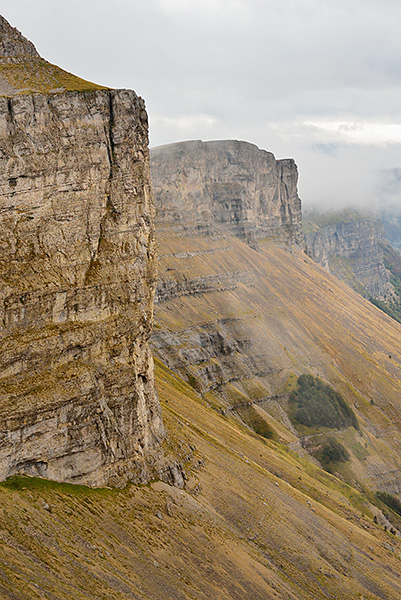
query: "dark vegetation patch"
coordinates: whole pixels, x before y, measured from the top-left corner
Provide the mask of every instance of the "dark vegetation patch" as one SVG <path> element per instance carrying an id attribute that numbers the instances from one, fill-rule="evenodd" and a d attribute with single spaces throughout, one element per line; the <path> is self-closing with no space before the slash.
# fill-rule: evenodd
<path id="1" fill-rule="evenodd" d="M 401 501 L 395 496 L 389 493 L 385 492 L 377 491 L 376 494 L 379 499 L 396 513 L 401 516 Z"/>
<path id="2" fill-rule="evenodd" d="M 401 501 L 395 496 L 387 492 L 377 491 L 370 499 L 382 512 L 386 519 L 400 531 L 401 531 Z M 392 526 L 389 533 L 394 533 L 396 532 Z M 377 524 L 377 519 L 378 518 L 374 519 Z"/>
<path id="3" fill-rule="evenodd" d="M 376 298 L 371 298 L 370 301 L 378 308 L 391 317 L 395 320 L 401 323 L 401 299 L 393 301 L 388 305 L 383 301 Z"/>
<path id="4" fill-rule="evenodd" d="M 314 456 L 321 464 L 324 469 L 331 473 L 333 470 L 333 465 L 337 463 L 342 463 L 346 462 L 350 459 L 350 455 L 344 446 L 339 442 L 333 438 L 329 437 L 322 444 Z"/>
<path id="5" fill-rule="evenodd" d="M 294 422 L 309 427 L 321 426 L 333 429 L 339 429 L 351 426 L 359 430 L 358 422 L 355 414 L 340 394 L 321 380 L 305 373 L 298 378 L 297 385 L 290 396 L 290 416 Z"/>

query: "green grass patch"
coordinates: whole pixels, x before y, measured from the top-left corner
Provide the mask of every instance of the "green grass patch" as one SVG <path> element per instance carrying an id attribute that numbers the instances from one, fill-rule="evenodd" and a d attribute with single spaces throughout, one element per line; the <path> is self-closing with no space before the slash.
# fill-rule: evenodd
<path id="1" fill-rule="evenodd" d="M 51 480 L 37 477 L 33 477 L 21 475 L 15 475 L 0 483 L 0 489 L 15 491 L 35 490 L 44 491 L 58 491 L 66 494 L 81 495 L 113 493 L 117 490 L 106 488 L 91 488 L 87 486 L 70 483 L 61 483 Z"/>
<path id="2" fill-rule="evenodd" d="M 65 71 L 59 67 L 48 62 L 41 58 L 34 57 L 23 62 L 4 64 L 0 66 L 0 74 L 17 92 L 22 94 L 35 92 L 42 93 L 52 93 L 66 91 L 92 91 L 106 89 L 111 89 L 85 80 L 70 73 Z"/>
<path id="3" fill-rule="evenodd" d="M 345 223 L 358 221 L 370 218 L 368 214 L 363 214 L 355 209 L 348 208 L 342 211 L 334 211 L 320 212 L 316 210 L 311 210 L 306 213 L 303 225 L 304 231 L 309 233 L 315 231 L 320 228 L 333 225 L 337 225 Z"/>

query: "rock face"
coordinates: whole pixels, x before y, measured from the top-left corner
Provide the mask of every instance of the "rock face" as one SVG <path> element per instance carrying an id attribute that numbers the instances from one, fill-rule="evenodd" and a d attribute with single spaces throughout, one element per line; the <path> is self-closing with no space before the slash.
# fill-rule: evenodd
<path id="1" fill-rule="evenodd" d="M 384 229 L 386 238 L 392 245 L 395 249 L 401 252 L 401 214 L 398 214 L 399 208 L 398 211 L 394 210 L 386 210 L 381 213 L 381 221 L 383 224 Z"/>
<path id="2" fill-rule="evenodd" d="M 123 481 L 129 478 L 144 480 L 148 475 L 147 456 L 163 436 L 163 427 L 153 381 L 153 364 L 148 345 L 152 325 L 155 282 L 154 210 L 149 177 L 147 116 L 143 100 L 130 90 L 73 91 L 53 94 L 25 94 L 0 97 L 0 407 L 0 480 L 16 472 L 37 474 L 61 481 L 71 481 L 97 485 Z M 26 52 L 28 58 L 35 55 L 34 47 L 1 19 L 0 26 L 0 51 L 10 56 Z"/>
<path id="3" fill-rule="evenodd" d="M 381 300 L 389 300 L 395 292 L 384 264 L 383 252 L 380 243 L 383 237 L 383 228 L 380 222 L 370 218 L 361 218 L 345 221 L 339 219 L 338 223 L 321 226 L 316 231 L 305 234 L 308 254 L 328 271 L 346 282 L 354 289 L 367 298 L 377 298 Z"/>
<path id="4" fill-rule="evenodd" d="M 18 57 L 22 56 L 27 57 L 40 57 L 33 43 L 26 38 L 15 28 L 10 25 L 5 18 L 0 15 L 0 55 L 2 58 L 9 57 Z"/>
<path id="5" fill-rule="evenodd" d="M 214 234 L 223 230 L 250 239 L 267 237 L 280 242 L 301 244 L 303 240 L 301 228 L 301 203 L 297 193 L 298 171 L 293 159 L 276 160 L 272 154 L 246 142 L 229 140 L 208 142 L 197 141 L 183 142 L 155 148 L 151 150 L 151 166 L 153 187 L 158 210 L 158 223 L 163 224 L 173 224 L 184 231 Z"/>

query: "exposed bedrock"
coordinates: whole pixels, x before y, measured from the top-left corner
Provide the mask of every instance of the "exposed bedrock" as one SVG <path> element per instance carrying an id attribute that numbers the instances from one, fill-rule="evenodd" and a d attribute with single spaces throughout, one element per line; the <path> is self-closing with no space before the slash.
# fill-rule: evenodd
<path id="1" fill-rule="evenodd" d="M 151 160 L 152 180 L 157 208 L 157 218 L 160 225 L 175 225 L 177 230 L 211 234 L 228 232 L 251 240 L 255 238 L 267 238 L 280 243 L 303 244 L 303 237 L 301 227 L 301 203 L 297 191 L 298 170 L 293 159 L 276 160 L 273 154 L 260 149 L 255 145 L 244 141 L 228 140 L 207 142 L 198 141 L 182 142 L 151 149 Z"/>
<path id="2" fill-rule="evenodd" d="M 130 90 L 102 91 L 20 95 L 0 98 L 0 407 L 0 480 L 17 471 L 42 475 L 55 479 L 100 485 L 130 478 L 145 480 L 149 475 L 146 457 L 163 437 L 163 427 L 153 381 L 153 364 L 148 345 L 153 319 L 153 299 L 156 280 L 154 230 L 154 211 L 149 176 L 147 116 L 143 100 Z"/>
<path id="3" fill-rule="evenodd" d="M 310 256 L 327 270 L 344 281 L 354 289 L 366 297 L 378 298 L 384 300 L 392 297 L 394 289 L 391 283 L 389 274 L 385 267 L 382 249 L 379 242 L 383 239 L 383 228 L 380 222 L 370 218 L 361 218 L 320 227 L 317 231 L 311 232 L 306 234 L 307 249 Z"/>

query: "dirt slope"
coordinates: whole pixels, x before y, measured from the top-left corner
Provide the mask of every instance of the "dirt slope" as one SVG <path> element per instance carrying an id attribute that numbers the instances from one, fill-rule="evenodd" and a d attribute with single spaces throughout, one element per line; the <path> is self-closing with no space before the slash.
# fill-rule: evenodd
<path id="1" fill-rule="evenodd" d="M 205 404 L 192 389 L 158 363 L 157 378 L 165 424 L 170 433 L 166 445 L 181 449 L 181 459 L 188 474 L 186 489 L 182 490 L 159 483 L 141 487 L 129 486 L 123 490 L 98 490 L 31 479 L 14 479 L 0 485 L 0 597 L 6 599 L 151 599 L 274 599 L 303 600 L 330 598 L 357 600 L 392 599 L 401 598 L 400 560 L 401 540 L 373 522 L 373 517 L 378 511 L 357 491 L 276 443 L 267 441 L 239 426 L 233 419 L 219 415 Z"/>
<path id="2" fill-rule="evenodd" d="M 219 410 L 238 414 L 238 408 L 252 404 L 258 408 L 282 440 L 295 446 L 299 435 L 288 420 L 288 398 L 299 374 L 308 373 L 320 377 L 341 393 L 357 415 L 361 431 L 352 429 L 330 432 L 350 450 L 351 460 L 347 465 L 338 465 L 337 469 L 349 482 L 367 484 L 373 488 L 395 493 L 401 492 L 400 458 L 401 440 L 401 403 L 399 393 L 401 382 L 401 326 L 325 271 L 300 251 L 287 252 L 270 244 L 260 244 L 257 251 L 242 240 L 228 236 L 218 238 L 179 236 L 165 228 L 159 234 L 160 261 L 159 266 L 159 302 L 156 308 L 157 327 L 153 336 L 153 346 L 157 354 L 206 398 L 211 391 L 213 395 L 208 401 Z M 304 438 L 326 434 L 324 430 L 302 431 Z"/>

